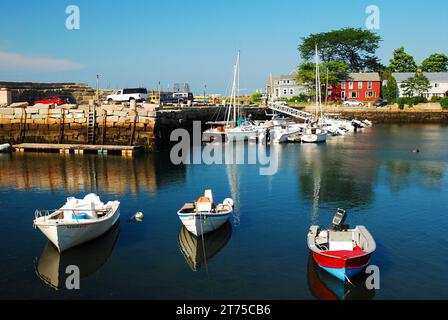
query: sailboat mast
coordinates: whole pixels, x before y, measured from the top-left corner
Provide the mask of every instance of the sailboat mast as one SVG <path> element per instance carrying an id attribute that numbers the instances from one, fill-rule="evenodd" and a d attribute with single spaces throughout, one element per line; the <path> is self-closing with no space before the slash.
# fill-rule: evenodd
<path id="1" fill-rule="evenodd" d="M 236 67 L 236 84 L 237 88 L 236 93 L 237 94 L 236 99 L 235 119 L 235 126 L 237 122 L 237 117 L 239 116 L 240 106 L 240 90 L 239 86 L 240 76 L 239 67 L 240 69 L 240 51 L 238 51 Z"/>

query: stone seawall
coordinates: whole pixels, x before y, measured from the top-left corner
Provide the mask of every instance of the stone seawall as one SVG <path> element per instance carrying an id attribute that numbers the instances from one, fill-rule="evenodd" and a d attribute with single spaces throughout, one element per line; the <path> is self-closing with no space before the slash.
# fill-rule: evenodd
<path id="1" fill-rule="evenodd" d="M 0 108 L 0 142 L 13 144 L 26 142 L 33 143 L 87 143 L 121 145 L 141 145 L 149 149 L 154 145 L 154 132 L 156 113 L 155 106 L 145 106 L 132 110 L 128 107 L 116 105 L 109 106 L 97 106 L 94 130 L 94 141 L 88 141 L 89 106 L 80 106 L 75 108 L 70 106 L 51 109 L 47 106 L 19 108 Z"/>
<path id="2" fill-rule="evenodd" d="M 341 118 L 348 119 L 358 119 L 362 120 L 366 119 L 375 123 L 394 124 L 408 123 L 425 124 L 448 124 L 448 110 L 419 111 L 399 110 L 389 110 L 385 111 L 373 110 L 351 110 L 349 111 L 325 111 L 329 114 L 335 113 L 339 114 Z"/>
<path id="3" fill-rule="evenodd" d="M 16 144 L 21 143 L 49 143 L 86 144 L 127 145 L 142 146 L 147 150 L 151 150 L 156 147 L 162 148 L 170 145 L 170 133 L 177 128 L 183 128 L 191 132 L 193 127 L 193 121 L 201 121 L 205 130 L 205 122 L 212 120 L 217 117 L 221 121 L 224 117 L 223 110 L 219 111 L 217 107 L 198 108 L 162 109 L 155 105 L 147 104 L 140 104 L 133 111 L 128 105 L 103 105 L 95 107 L 94 141 L 89 140 L 89 116 L 94 108 L 87 105 L 65 105 L 55 108 L 50 108 L 44 104 L 37 107 L 13 108 L 0 108 L 0 143 Z M 266 117 L 264 108 L 242 108 L 243 113 L 250 114 L 256 119 L 262 119 Z"/>

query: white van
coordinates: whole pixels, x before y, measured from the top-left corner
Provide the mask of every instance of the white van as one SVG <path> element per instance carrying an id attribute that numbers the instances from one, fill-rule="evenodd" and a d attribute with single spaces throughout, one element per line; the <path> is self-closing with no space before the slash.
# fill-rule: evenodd
<path id="1" fill-rule="evenodd" d="M 142 88 L 124 88 L 126 89 L 118 90 L 115 94 L 109 95 L 108 94 L 107 99 L 108 103 L 119 102 L 129 102 L 132 100 L 134 100 L 138 102 L 146 101 L 148 97 L 147 90 L 148 89 Z"/>

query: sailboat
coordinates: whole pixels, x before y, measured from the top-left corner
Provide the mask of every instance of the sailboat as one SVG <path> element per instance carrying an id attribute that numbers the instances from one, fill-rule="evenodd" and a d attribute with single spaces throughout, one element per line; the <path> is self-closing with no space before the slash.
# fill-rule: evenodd
<path id="1" fill-rule="evenodd" d="M 316 101 L 317 103 L 315 120 L 305 127 L 302 136 L 302 142 L 308 143 L 312 143 L 325 142 L 327 138 L 327 131 L 323 128 L 322 123 L 322 115 L 321 90 L 320 74 L 319 65 L 319 58 L 317 48 L 317 43 L 315 48 L 316 54 L 315 53 L 316 72 Z"/>
<path id="2" fill-rule="evenodd" d="M 240 113 L 239 86 L 239 80 L 240 56 L 240 52 L 238 52 L 236 61 L 233 72 L 232 90 L 225 120 L 224 121 L 210 122 L 206 123 L 212 127 L 203 132 L 202 137 L 202 142 L 212 142 L 217 141 L 221 142 L 228 141 L 256 141 L 260 130 L 255 124 L 248 120 L 239 117 Z"/>

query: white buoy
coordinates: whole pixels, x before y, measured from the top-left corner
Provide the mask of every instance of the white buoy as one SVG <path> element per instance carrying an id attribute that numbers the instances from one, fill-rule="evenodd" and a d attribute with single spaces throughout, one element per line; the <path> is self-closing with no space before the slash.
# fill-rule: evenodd
<path id="1" fill-rule="evenodd" d="M 134 217 L 135 217 L 136 220 L 140 221 L 144 219 L 144 214 L 141 212 L 137 212 Z"/>

